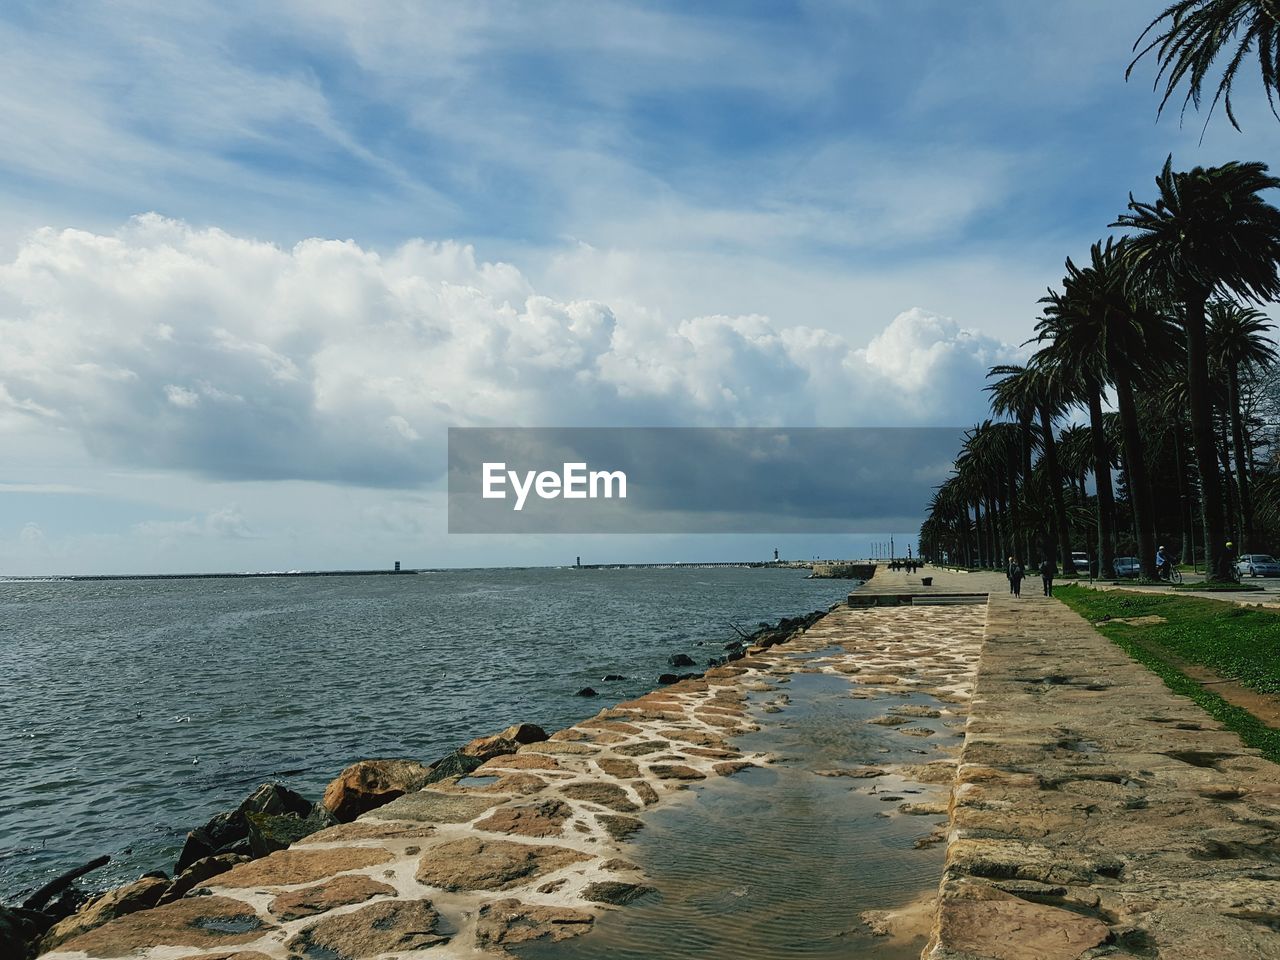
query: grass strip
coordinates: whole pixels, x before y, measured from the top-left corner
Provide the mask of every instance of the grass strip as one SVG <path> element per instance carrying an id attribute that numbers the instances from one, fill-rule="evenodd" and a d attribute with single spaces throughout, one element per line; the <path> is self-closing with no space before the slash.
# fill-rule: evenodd
<path id="1" fill-rule="evenodd" d="M 1055 591 L 1055 596 L 1091 622 L 1100 632 L 1138 662 L 1150 669 L 1175 693 L 1189 697 L 1213 717 L 1238 734 L 1247 745 L 1258 749 L 1270 760 L 1280 764 L 1280 731 L 1267 725 L 1246 710 L 1234 705 L 1189 677 L 1158 654 L 1162 647 L 1185 661 L 1199 663 L 1266 694 L 1280 690 L 1280 615 L 1204 599 L 1088 590 L 1071 585 Z M 1102 621 L 1104 617 L 1125 618 L 1162 615 L 1167 622 L 1140 625 Z"/>

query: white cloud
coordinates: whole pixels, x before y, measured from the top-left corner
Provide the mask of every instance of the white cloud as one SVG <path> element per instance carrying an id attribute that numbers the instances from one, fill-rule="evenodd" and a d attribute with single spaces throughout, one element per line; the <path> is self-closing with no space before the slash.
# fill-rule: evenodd
<path id="1" fill-rule="evenodd" d="M 132 533 L 141 537 L 161 539 L 188 538 L 248 539 L 254 536 L 239 508 L 235 506 L 225 506 L 197 517 L 176 521 L 146 521 L 134 525 Z"/>
<path id="2" fill-rule="evenodd" d="M 304 479 L 379 486 L 415 486 L 440 475 L 447 425 L 773 425 L 958 424 L 981 414 L 980 388 L 987 366 L 1015 353 L 1008 345 L 917 307 L 900 314 L 862 349 L 823 326 L 779 326 L 763 315 L 706 314 L 675 320 L 641 305 L 543 297 L 513 265 L 479 262 L 470 246 L 412 241 L 384 254 L 347 242 L 309 239 L 289 249 L 148 214 L 110 235 L 47 229 L 30 236 L 0 272 L 0 333 L 8 347 L 0 359 L 0 411 L 64 427 L 102 461 L 238 480 Z"/>

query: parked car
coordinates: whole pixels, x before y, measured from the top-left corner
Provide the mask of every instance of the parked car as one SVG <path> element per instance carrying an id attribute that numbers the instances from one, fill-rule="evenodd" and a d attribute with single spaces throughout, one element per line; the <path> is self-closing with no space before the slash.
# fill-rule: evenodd
<path id="1" fill-rule="evenodd" d="M 1263 577 L 1280 577 L 1280 562 L 1270 555 L 1262 554 L 1247 554 L 1240 556 L 1236 564 L 1236 568 L 1240 576 Z"/>
<path id="2" fill-rule="evenodd" d="M 1136 557 L 1116 557 L 1114 560 L 1114 569 L 1117 577 L 1124 578 L 1135 578 L 1139 577 L 1141 571 L 1140 560 Z"/>
<path id="3" fill-rule="evenodd" d="M 1073 552 L 1071 555 L 1073 565 L 1077 574 L 1087 574 L 1091 572 L 1090 561 L 1087 553 L 1083 552 Z"/>

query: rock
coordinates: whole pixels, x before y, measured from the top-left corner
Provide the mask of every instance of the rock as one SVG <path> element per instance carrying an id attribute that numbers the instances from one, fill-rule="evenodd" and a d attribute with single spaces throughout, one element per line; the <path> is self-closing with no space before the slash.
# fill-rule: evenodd
<path id="1" fill-rule="evenodd" d="M 401 797 L 367 815 L 367 819 L 435 823 L 467 823 L 503 801 L 498 795 L 489 797 L 429 790 L 422 790 Z"/>
<path id="2" fill-rule="evenodd" d="M 378 807 L 408 792 L 420 789 L 428 783 L 432 769 L 416 761 L 404 759 L 373 759 L 360 761 L 347 767 L 327 786 L 321 804 L 341 822 L 350 822 L 362 814 Z"/>
<path id="3" fill-rule="evenodd" d="M 477 774 L 487 774 L 495 771 L 518 770 L 556 770 L 561 769 L 560 763 L 553 757 L 540 754 L 528 753 L 503 755 L 492 758 L 476 769 Z"/>
<path id="4" fill-rule="evenodd" d="M 619 779 L 632 779 L 639 778 L 641 774 L 639 767 L 634 761 L 617 757 L 604 757 L 596 760 L 596 764 L 606 775 Z"/>
<path id="5" fill-rule="evenodd" d="M 643 828 L 643 822 L 636 818 L 627 816 L 598 814 L 595 819 L 611 838 L 617 840 L 626 840 Z"/>
<path id="6" fill-rule="evenodd" d="M 645 806 L 649 806 L 657 803 L 659 798 L 656 792 L 650 784 L 646 781 L 641 780 L 632 785 L 634 792 L 638 795 Z"/>
<path id="7" fill-rule="evenodd" d="M 586 687 L 577 691 L 575 695 L 581 697 L 595 697 L 599 694 L 592 687 Z"/>
<path id="8" fill-rule="evenodd" d="M 504 890 L 527 883 L 567 866 L 592 859 L 589 855 L 560 846 L 526 844 L 509 841 L 465 837 L 436 845 L 425 852 L 420 862 L 416 877 L 419 882 L 449 891 L 472 890 Z"/>
<path id="9" fill-rule="evenodd" d="M 567 907 L 527 905 L 514 898 L 483 904 L 478 912 L 475 936 L 477 946 L 482 949 L 504 947 L 536 940 L 559 942 L 585 932 L 591 928 L 595 917 L 589 912 Z"/>
<path id="10" fill-rule="evenodd" d="M 531 724 L 520 724 L 509 727 L 494 736 L 476 738 L 460 748 L 459 753 L 465 756 L 476 757 L 483 761 L 499 755 L 516 752 L 520 746 L 543 742 L 549 739 L 547 734 L 541 727 Z"/>
<path id="11" fill-rule="evenodd" d="M 76 913 L 60 921 L 51 928 L 41 941 L 41 952 L 49 951 L 63 943 L 97 928 L 117 918 L 142 910 L 146 910 L 156 906 L 169 885 L 168 879 L 144 878 L 110 891 L 93 901 Z"/>
<path id="12" fill-rule="evenodd" d="M 305 847 L 276 852 L 264 858 L 239 865 L 220 876 L 218 886 L 238 889 L 265 886 L 285 886 L 317 882 L 338 873 L 363 869 L 388 862 L 393 859 L 393 853 L 379 848 L 357 846 L 313 849 Z"/>
<path id="13" fill-rule="evenodd" d="M 179 874 L 196 861 L 216 854 L 227 853 L 250 854 L 248 814 L 255 814 L 308 816 L 313 805 L 299 794 L 280 785 L 267 783 L 260 786 L 234 811 L 217 814 L 204 825 L 190 832 L 175 867 L 175 872 Z"/>
<path id="14" fill-rule="evenodd" d="M 71 916 L 78 912 L 97 896 L 74 886 L 68 886 L 59 892 L 54 899 L 43 906 L 40 912 L 49 916 L 56 922 Z"/>
<path id="15" fill-rule="evenodd" d="M 167 904 L 125 915 L 63 943 L 59 949 L 70 952 L 82 951 L 95 958 L 115 958 L 129 956 L 158 944 L 175 945 L 192 948 L 228 947 L 256 940 L 276 929 L 263 921 L 245 902 L 225 897 L 209 896 L 184 898 Z"/>
<path id="16" fill-rule="evenodd" d="M 35 955 L 35 944 L 51 925 L 53 919 L 42 912 L 15 907 L 0 906 L 0 956 L 17 960 L 28 960 Z"/>
<path id="17" fill-rule="evenodd" d="M 861 766 L 853 768 L 839 768 L 825 769 L 814 771 L 816 775 L 824 777 L 846 777 L 858 779 L 874 778 L 887 775 L 888 771 L 878 767 L 870 766 Z"/>
<path id="18" fill-rule="evenodd" d="M 275 851 L 285 849 L 294 843 L 312 834 L 337 824 L 338 820 L 324 805 L 316 804 L 306 818 L 292 814 L 275 815 L 251 813 L 247 815 L 249 826 L 249 843 L 252 856 L 261 857 Z"/>
<path id="19" fill-rule="evenodd" d="M 648 740 L 635 743 L 621 745 L 613 749 L 615 753 L 627 756 L 640 756 L 660 751 L 668 748 L 672 745 L 667 740 Z"/>
<path id="20" fill-rule="evenodd" d="M 240 811 L 246 814 L 253 813 L 275 815 L 284 815 L 291 814 L 304 817 L 311 813 L 312 803 L 297 793 L 278 784 L 266 783 L 257 788 L 240 806 Z"/>
<path id="21" fill-rule="evenodd" d="M 684 667 L 695 666 L 696 662 L 692 658 L 686 654 L 681 653 L 669 656 L 667 661 L 670 666 L 677 667 Z"/>
<path id="22" fill-rule="evenodd" d="M 626 679 L 623 675 L 612 673 L 602 676 L 602 682 L 610 682 L 623 681 Z"/>
<path id="23" fill-rule="evenodd" d="M 640 808 L 633 802 L 625 789 L 613 783 L 588 781 L 568 784 L 560 792 L 569 799 L 595 803 L 620 812 L 633 812 Z"/>
<path id="24" fill-rule="evenodd" d="M 428 900 L 397 900 L 376 903 L 351 912 L 328 917 L 304 929 L 288 942 L 287 948 L 292 956 L 307 957 L 325 957 L 331 960 L 354 960 L 373 957 L 388 953 L 406 953 L 423 950 L 447 942 L 449 938 L 436 932 L 439 916 Z"/>
<path id="25" fill-rule="evenodd" d="M 283 921 L 289 921 L 327 912 L 338 907 L 357 904 L 378 896 L 396 894 L 396 888 L 365 876 L 353 875 L 341 875 L 316 885 L 278 895 L 270 904 L 269 911 Z"/>
<path id="26" fill-rule="evenodd" d="M 483 764 L 484 760 L 474 756 L 464 755 L 460 751 L 456 751 L 433 764 L 425 784 L 435 783 L 448 778 L 465 776 L 473 771 Z"/>
<path id="27" fill-rule="evenodd" d="M 435 830 L 432 826 L 413 823 L 398 823 L 368 818 L 348 824 L 340 824 L 311 835 L 298 843 L 303 847 L 314 844 L 356 841 L 360 840 L 405 839 L 421 839 L 435 835 Z"/>
<path id="28" fill-rule="evenodd" d="M 626 905 L 649 893 L 654 892 L 654 888 L 648 886 L 618 881 L 602 881 L 589 884 L 583 889 L 582 898 L 594 902 L 618 905 Z"/>
<path id="29" fill-rule="evenodd" d="M 649 767 L 650 772 L 660 779 L 689 781 L 705 779 L 705 774 L 691 767 L 681 764 L 654 764 Z"/>
<path id="30" fill-rule="evenodd" d="M 247 862 L 250 858 L 236 854 L 222 854 L 204 858 L 195 862 L 170 882 L 160 899 L 159 903 L 167 903 L 178 899 L 208 880 L 225 872 L 242 862 Z"/>
<path id="31" fill-rule="evenodd" d="M 497 833 L 512 834 L 537 838 L 561 835 L 563 825 L 573 814 L 572 808 L 561 800 L 548 799 L 529 805 L 500 807 L 487 818 L 476 823 L 475 828 Z"/>
<path id="32" fill-rule="evenodd" d="M 1030 956 L 1040 960 L 1076 960 L 1086 951 L 1104 942 L 1110 934 L 1107 925 L 1097 920 L 1054 907 L 1033 903 L 1005 894 L 1002 899 L 967 900 L 959 899 L 944 899 L 940 908 L 938 924 L 941 943 L 950 951 L 974 954 L 994 960 L 1024 960 Z"/>
<path id="33" fill-rule="evenodd" d="M 679 682 L 679 676 L 669 673 L 665 673 L 658 676 L 657 683 L 663 685 L 669 685 Z"/>

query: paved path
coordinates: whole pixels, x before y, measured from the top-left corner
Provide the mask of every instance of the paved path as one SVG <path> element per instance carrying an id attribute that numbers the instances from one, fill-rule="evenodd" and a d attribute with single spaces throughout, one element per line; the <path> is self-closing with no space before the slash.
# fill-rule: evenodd
<path id="1" fill-rule="evenodd" d="M 1158 957 L 1178 960 L 1280 958 L 1280 767 L 1261 758 L 1186 698 L 1177 696 L 1060 602 L 1039 597 L 1039 584 L 1016 601 L 999 574 L 956 574 L 991 589 L 986 635 L 952 804 L 952 828 L 932 960 L 1069 960 L 1090 956 Z"/>

